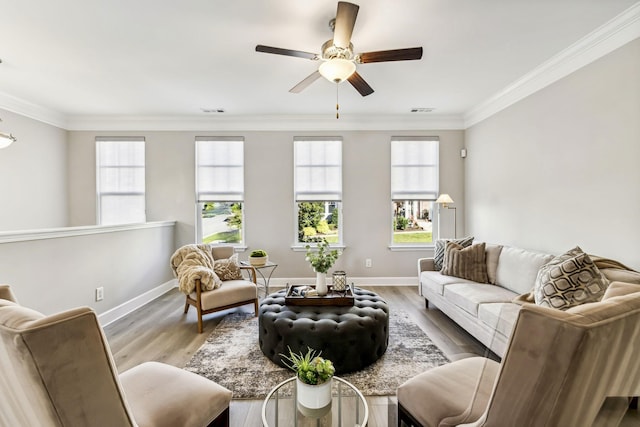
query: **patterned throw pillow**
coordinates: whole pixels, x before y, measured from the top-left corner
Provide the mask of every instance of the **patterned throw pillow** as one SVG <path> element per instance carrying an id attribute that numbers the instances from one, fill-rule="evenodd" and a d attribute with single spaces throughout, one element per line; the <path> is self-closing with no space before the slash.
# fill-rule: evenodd
<path id="1" fill-rule="evenodd" d="M 563 310 L 589 302 L 600 301 L 608 286 L 609 282 L 599 270 L 588 255 L 583 252 L 578 246 L 563 254 L 556 257 L 540 268 L 534 285 L 534 296 L 536 304 Z"/>
<path id="2" fill-rule="evenodd" d="M 216 259 L 214 262 L 214 271 L 219 277 L 222 281 L 233 280 L 239 280 L 243 278 L 240 269 L 238 262 L 238 254 L 233 254 L 230 258 L 226 259 Z"/>
<path id="3" fill-rule="evenodd" d="M 475 237 L 465 237 L 458 239 L 438 239 L 435 244 L 434 255 L 434 259 L 435 271 L 439 271 L 442 269 L 444 256 L 445 244 L 447 242 L 454 242 L 458 244 L 463 247 L 467 247 L 471 245 Z"/>
<path id="4" fill-rule="evenodd" d="M 453 276 L 481 283 L 488 283 L 485 250 L 485 243 L 480 243 L 464 248 L 459 244 L 452 242 L 447 242 L 445 246 L 445 254 L 441 274 L 446 275 Z"/>

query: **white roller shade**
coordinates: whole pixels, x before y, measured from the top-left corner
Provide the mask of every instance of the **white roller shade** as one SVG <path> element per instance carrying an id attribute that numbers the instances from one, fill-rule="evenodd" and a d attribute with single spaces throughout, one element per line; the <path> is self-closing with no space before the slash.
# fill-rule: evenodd
<path id="1" fill-rule="evenodd" d="M 97 189 L 99 209 L 99 224 L 105 224 L 134 223 L 146 221 L 145 206 L 145 143 L 144 138 L 117 138 L 101 137 L 96 139 L 97 177 Z"/>
<path id="2" fill-rule="evenodd" d="M 438 179 L 438 148 L 439 142 L 437 138 L 400 138 L 394 137 L 391 142 L 391 194 L 392 200 L 436 200 L 439 186 Z"/>
<path id="3" fill-rule="evenodd" d="M 295 201 L 340 201 L 342 197 L 342 164 L 341 139 L 332 139 L 295 138 L 294 143 L 294 160 L 295 164 L 294 193 Z"/>
<path id="4" fill-rule="evenodd" d="M 198 202 L 217 201 L 244 201 L 244 161 L 243 138 L 196 138 L 196 196 Z"/>

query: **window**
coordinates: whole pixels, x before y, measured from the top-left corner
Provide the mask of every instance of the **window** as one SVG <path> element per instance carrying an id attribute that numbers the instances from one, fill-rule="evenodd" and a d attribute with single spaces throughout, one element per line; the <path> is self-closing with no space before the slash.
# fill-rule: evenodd
<path id="1" fill-rule="evenodd" d="M 145 206 L 145 138 L 96 138 L 97 184 L 97 202 L 98 224 L 104 225 L 113 224 L 138 223 L 146 221 Z"/>
<path id="2" fill-rule="evenodd" d="M 198 214 L 198 240 L 203 243 L 226 243 L 240 245 L 244 242 L 243 230 L 244 172 L 244 155 L 243 146 L 244 142 L 242 138 L 216 138 L 198 137 L 196 141 L 196 197 Z"/>
<path id="3" fill-rule="evenodd" d="M 437 138 L 395 137 L 391 139 L 391 176 L 392 222 L 392 245 L 424 245 L 433 243 L 432 225 L 434 203 L 438 194 L 438 146 L 439 142 Z"/>
<path id="4" fill-rule="evenodd" d="M 297 215 L 296 240 L 298 244 L 316 241 L 322 238 L 326 239 L 329 243 L 342 243 L 341 221 L 342 175 L 342 164 L 341 139 L 333 138 L 294 138 L 294 197 Z"/>

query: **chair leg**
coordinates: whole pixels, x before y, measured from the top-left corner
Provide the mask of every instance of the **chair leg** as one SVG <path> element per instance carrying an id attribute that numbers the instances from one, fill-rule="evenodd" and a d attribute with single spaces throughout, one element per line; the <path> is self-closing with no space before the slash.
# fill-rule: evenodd
<path id="1" fill-rule="evenodd" d="M 200 307 L 197 307 L 198 325 L 198 333 L 202 333 L 203 331 L 203 326 L 202 311 Z"/>
<path id="2" fill-rule="evenodd" d="M 404 427 L 402 426 L 411 427 L 421 427 L 423 426 L 410 415 L 402 405 L 398 401 L 397 414 L 397 427 Z"/>
<path id="3" fill-rule="evenodd" d="M 258 299 L 257 297 L 254 301 L 254 317 L 258 316 Z"/>
<path id="4" fill-rule="evenodd" d="M 186 314 L 188 311 L 190 305 L 188 301 L 188 297 L 187 296 L 185 303 L 184 313 Z"/>
<path id="5" fill-rule="evenodd" d="M 229 408 L 227 407 L 217 418 L 210 423 L 207 427 L 229 427 Z"/>

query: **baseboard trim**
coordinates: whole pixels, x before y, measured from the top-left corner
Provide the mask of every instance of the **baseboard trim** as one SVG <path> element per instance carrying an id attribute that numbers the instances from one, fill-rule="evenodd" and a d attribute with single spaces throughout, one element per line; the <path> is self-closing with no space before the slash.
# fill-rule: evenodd
<path id="1" fill-rule="evenodd" d="M 177 279 L 173 279 L 140 295 L 97 316 L 102 328 L 134 311 L 155 299 L 161 296 L 175 287 L 177 287 Z"/>
<path id="2" fill-rule="evenodd" d="M 98 319 L 102 327 L 106 326 L 134 311 L 166 293 L 172 289 L 178 287 L 177 279 L 173 279 L 105 312 L 98 315 Z M 374 287 L 377 286 L 418 286 L 418 281 L 417 277 L 347 277 L 349 283 L 353 283 L 356 286 Z M 294 285 L 309 284 L 313 283 L 314 278 L 272 278 L 270 282 L 270 290 L 274 288 L 284 288 L 287 284 Z"/>

